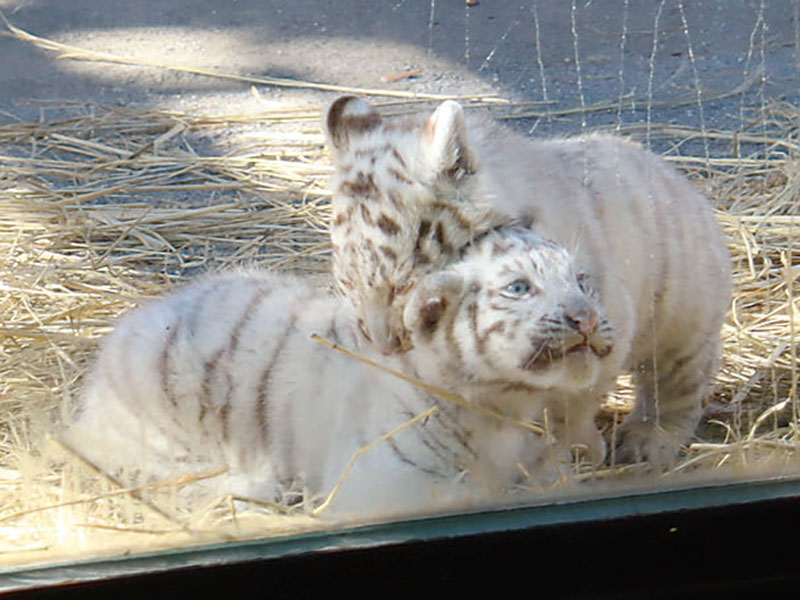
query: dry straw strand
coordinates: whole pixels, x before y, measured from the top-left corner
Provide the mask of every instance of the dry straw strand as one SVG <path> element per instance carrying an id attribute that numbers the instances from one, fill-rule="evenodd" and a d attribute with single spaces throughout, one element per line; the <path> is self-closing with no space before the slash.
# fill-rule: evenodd
<path id="1" fill-rule="evenodd" d="M 470 402 L 458 395 L 433 385 L 428 384 L 417 378 L 395 370 L 358 353 L 333 342 L 316 334 L 312 334 L 311 338 L 320 343 L 351 358 L 406 382 L 433 395 L 437 396 L 463 408 L 480 413 L 490 418 L 513 424 L 538 435 L 546 435 L 547 431 L 538 424 L 521 421 L 484 406 Z"/>
<path id="2" fill-rule="evenodd" d="M 389 440 L 403 431 L 428 418 L 433 415 L 438 411 L 438 407 L 431 407 L 417 415 L 384 435 L 356 451 L 348 462 L 336 483 L 324 501 L 312 511 L 312 514 L 318 515 L 325 511 L 332 503 L 358 460 L 367 453 L 379 445 Z"/>

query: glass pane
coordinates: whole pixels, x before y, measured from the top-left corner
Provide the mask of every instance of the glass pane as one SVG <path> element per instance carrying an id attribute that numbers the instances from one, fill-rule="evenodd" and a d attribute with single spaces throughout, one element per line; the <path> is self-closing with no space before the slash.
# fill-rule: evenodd
<path id="1" fill-rule="evenodd" d="M 0 194 L 0 495 L 0 567 L 280 536 L 428 516 L 697 488 L 794 475 L 797 443 L 796 253 L 798 2 L 628 2 L 333 2 L 240 1 L 225 10 L 168 0 L 155 9 L 131 3 L 110 8 L 88 0 L 63 5 L 42 0 L 6 9 L 9 33 L 0 42 Z"/>

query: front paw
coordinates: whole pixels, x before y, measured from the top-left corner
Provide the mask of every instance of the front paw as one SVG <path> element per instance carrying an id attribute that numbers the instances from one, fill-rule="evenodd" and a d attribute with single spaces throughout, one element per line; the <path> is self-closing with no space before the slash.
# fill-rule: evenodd
<path id="1" fill-rule="evenodd" d="M 602 435 L 594 425 L 584 428 L 580 435 L 572 440 L 570 446 L 570 451 L 572 459 L 574 463 L 587 462 L 594 466 L 600 465 L 604 462 L 606 455 L 606 444 Z"/>
<path id="2" fill-rule="evenodd" d="M 647 462 L 660 469 L 666 468 L 675 463 L 678 457 L 683 436 L 671 432 L 653 421 L 636 421 L 623 423 L 617 431 L 617 438 L 615 447 L 609 458 L 612 464 L 638 463 Z"/>

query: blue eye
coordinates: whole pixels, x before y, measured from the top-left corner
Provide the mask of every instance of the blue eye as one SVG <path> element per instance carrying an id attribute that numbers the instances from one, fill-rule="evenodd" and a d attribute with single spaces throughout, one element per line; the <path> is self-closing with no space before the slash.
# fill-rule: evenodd
<path id="1" fill-rule="evenodd" d="M 531 290 L 531 284 L 525 279 L 518 279 L 507 285 L 503 290 L 505 294 L 513 296 L 520 296 L 529 293 Z"/>

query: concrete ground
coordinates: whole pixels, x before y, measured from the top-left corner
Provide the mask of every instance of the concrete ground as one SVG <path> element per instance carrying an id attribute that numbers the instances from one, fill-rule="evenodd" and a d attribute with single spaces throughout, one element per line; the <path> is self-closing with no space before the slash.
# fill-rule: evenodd
<path id="1" fill-rule="evenodd" d="M 159 62 L 217 69 L 231 73 L 276 76 L 342 85 L 436 93 L 493 93 L 520 101 L 550 101 L 553 109 L 573 108 L 623 100 L 622 109 L 573 114 L 539 122 L 534 119 L 515 121 L 516 126 L 541 133 L 577 131 L 584 127 L 645 122 L 673 122 L 696 127 L 742 128 L 750 124 L 751 110 L 779 97 L 798 101 L 798 59 L 800 55 L 800 0 L 665 0 L 646 2 L 623 0 L 479 0 L 396 0 L 381 2 L 367 0 L 142 0 L 134 2 L 107 2 L 99 0 L 0 0 L 0 9 L 12 24 L 36 35 L 66 44 Z M 260 86 L 158 69 L 65 60 L 6 35 L 0 38 L 0 111 L 0 120 L 37 118 L 41 100 L 92 101 L 195 111 L 255 111 L 272 101 L 329 100 L 335 93 Z M 408 69 L 418 72 L 418 77 L 385 83 L 383 79 Z"/>

